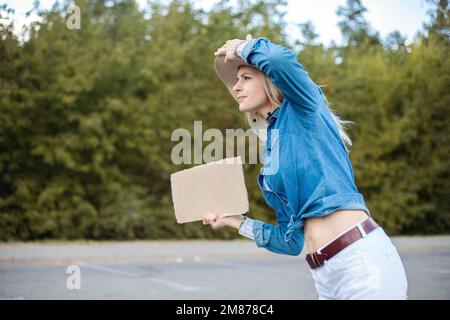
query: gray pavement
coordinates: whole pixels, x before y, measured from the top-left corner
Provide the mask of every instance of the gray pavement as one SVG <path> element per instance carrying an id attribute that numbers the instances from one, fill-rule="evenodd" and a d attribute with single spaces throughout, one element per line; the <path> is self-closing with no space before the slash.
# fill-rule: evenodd
<path id="1" fill-rule="evenodd" d="M 296 257 L 277 255 L 256 247 L 252 241 L 240 240 L 236 241 L 149 241 L 127 242 L 61 242 L 0 244 L 0 299 L 201 299 L 205 300 L 226 299 L 317 299 L 313 281 L 303 255 Z M 408 295 L 410 299 L 450 299 L 450 236 L 430 237 L 392 237 L 405 265 L 409 283 Z M 66 273 L 70 265 L 78 265 L 80 273 L 80 289 L 68 289 L 67 282 L 74 274 Z"/>

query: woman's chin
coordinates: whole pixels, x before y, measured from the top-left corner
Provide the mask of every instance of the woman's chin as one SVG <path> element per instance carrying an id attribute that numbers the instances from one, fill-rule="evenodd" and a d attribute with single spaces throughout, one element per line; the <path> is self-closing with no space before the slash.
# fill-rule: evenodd
<path id="1" fill-rule="evenodd" d="M 240 103 L 239 106 L 239 111 L 242 112 L 248 112 L 252 111 L 250 107 L 249 109 L 244 103 Z"/>

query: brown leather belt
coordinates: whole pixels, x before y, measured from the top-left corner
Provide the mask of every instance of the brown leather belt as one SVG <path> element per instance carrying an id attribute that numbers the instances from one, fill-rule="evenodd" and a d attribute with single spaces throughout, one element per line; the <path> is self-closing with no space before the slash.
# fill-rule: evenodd
<path id="1" fill-rule="evenodd" d="M 351 244 L 360 239 L 364 237 L 368 234 L 380 226 L 371 218 L 368 219 L 358 224 L 337 238 L 332 242 L 320 250 L 320 253 L 317 251 L 311 254 L 309 252 L 306 256 L 306 259 L 311 269 L 315 269 L 323 265 L 325 261 L 330 259 L 339 252 Z M 363 231 L 362 233 L 360 230 L 360 226 Z"/>

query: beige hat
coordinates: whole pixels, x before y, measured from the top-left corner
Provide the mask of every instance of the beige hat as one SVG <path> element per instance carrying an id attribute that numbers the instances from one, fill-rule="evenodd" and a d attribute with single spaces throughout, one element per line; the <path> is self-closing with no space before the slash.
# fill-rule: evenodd
<path id="1" fill-rule="evenodd" d="M 225 56 L 217 56 L 214 63 L 216 71 L 222 81 L 225 85 L 236 102 L 237 100 L 237 94 L 232 89 L 237 82 L 237 76 L 239 67 L 243 65 L 247 66 L 254 67 L 246 63 L 240 59 L 236 59 L 228 60 L 226 64 L 224 61 Z"/>

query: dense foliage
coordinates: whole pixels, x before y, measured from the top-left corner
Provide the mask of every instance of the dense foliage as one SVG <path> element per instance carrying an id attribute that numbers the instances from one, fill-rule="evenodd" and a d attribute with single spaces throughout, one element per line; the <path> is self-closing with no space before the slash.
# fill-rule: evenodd
<path id="1" fill-rule="evenodd" d="M 231 7 L 223 0 L 208 11 L 195 9 L 190 1 L 173 1 L 166 5 L 151 0 L 147 10 L 140 9 L 133 0 L 99 1 L 75 1 L 81 12 L 80 30 L 67 28 L 67 2 L 41 13 L 42 20 L 33 24 L 24 40 L 14 33 L 12 24 L 0 23 L 0 240 L 65 239 L 130 239 L 211 238 L 216 234 L 198 223 L 179 225 L 175 221 L 171 199 L 170 174 L 191 166 L 173 164 L 170 155 L 176 142 L 171 141 L 171 133 L 178 128 L 185 128 L 192 132 L 194 120 L 202 120 L 204 129 L 248 128 L 247 124 L 214 72 L 213 53 L 226 39 L 241 38 L 250 32 L 254 37 L 265 36 L 298 52 L 298 59 L 316 82 L 322 85 L 333 109 L 342 117 L 355 122 L 347 129 L 353 141 L 350 153 L 357 183 L 373 215 L 391 234 L 446 233 L 450 231 L 449 137 L 450 75 L 449 11 L 448 0 L 435 1 L 431 21 L 411 44 L 396 31 L 384 40 L 364 19 L 364 8 L 359 0 L 349 0 L 346 7 L 338 9 L 345 44 L 326 47 L 318 42 L 311 23 L 302 24 L 303 40 L 294 42 L 286 36 L 283 14 L 284 1 L 240 1 L 238 7 Z M 251 207 L 250 216 L 274 223 L 274 213 L 265 204 L 256 183 L 259 166 L 247 164 L 245 171 Z M 225 230 L 218 234 L 223 238 L 234 238 L 237 232 Z M 2 15 L 9 9 L 3 6 Z"/>

